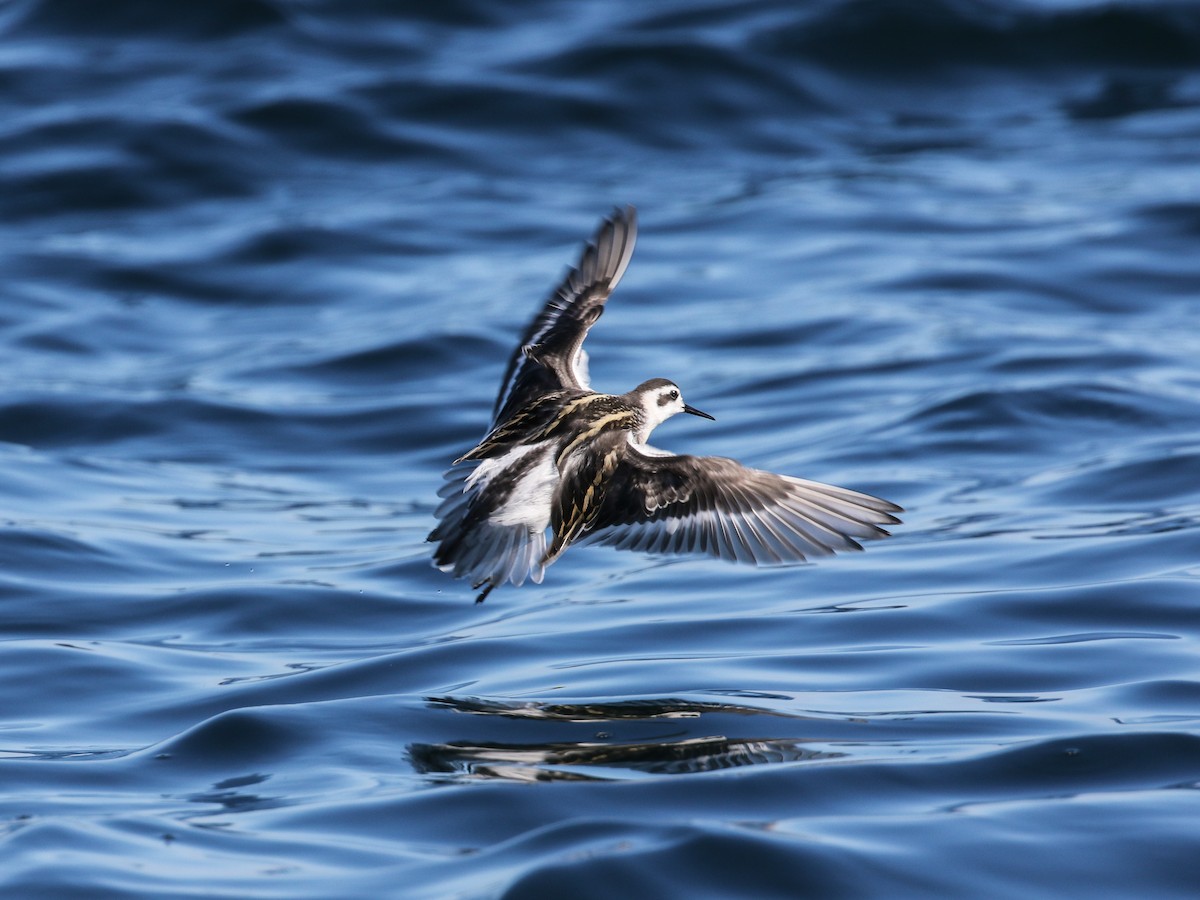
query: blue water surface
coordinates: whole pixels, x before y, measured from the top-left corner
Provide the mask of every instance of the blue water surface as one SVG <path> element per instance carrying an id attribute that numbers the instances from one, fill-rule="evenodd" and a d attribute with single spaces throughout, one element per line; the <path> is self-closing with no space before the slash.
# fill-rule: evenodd
<path id="1" fill-rule="evenodd" d="M 386 3 L 372 0 L 11 1 L 0 5 L 0 886 L 3 897 L 1092 897 L 1190 895 L 1200 875 L 1200 8 L 1181 0 L 898 0 Z M 906 506 L 905 524 L 865 553 L 777 571 L 573 548 L 539 585 L 499 589 L 486 602 L 430 566 L 426 542 L 442 469 L 481 436 L 511 346 L 603 213 L 624 202 L 638 206 L 642 233 L 632 267 L 589 340 L 594 386 L 619 393 L 652 376 L 671 377 L 716 423 L 681 417 L 656 431 L 655 443 L 868 491 Z"/>

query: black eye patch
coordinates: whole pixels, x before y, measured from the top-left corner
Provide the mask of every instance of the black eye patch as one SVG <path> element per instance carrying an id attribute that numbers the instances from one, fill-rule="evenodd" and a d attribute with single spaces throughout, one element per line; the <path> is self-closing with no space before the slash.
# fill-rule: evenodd
<path id="1" fill-rule="evenodd" d="M 678 392 L 673 391 L 665 395 L 660 395 L 658 399 L 658 406 L 664 406 L 678 398 Z"/>

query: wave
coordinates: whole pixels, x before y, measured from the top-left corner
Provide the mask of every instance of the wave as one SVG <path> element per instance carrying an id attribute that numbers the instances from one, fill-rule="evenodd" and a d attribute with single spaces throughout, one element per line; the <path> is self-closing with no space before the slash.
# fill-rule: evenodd
<path id="1" fill-rule="evenodd" d="M 758 49 L 790 58 L 818 61 L 831 68 L 875 72 L 933 73 L 947 66 L 1000 66 L 1018 68 L 1111 65 L 1157 68 L 1194 66 L 1200 59 L 1200 13 L 1192 3 L 1097 2 L 1066 9 L 1009 0 L 852 0 L 824 5 L 818 12 L 761 35 L 754 43 Z"/>
<path id="2" fill-rule="evenodd" d="M 197 38 L 219 38 L 285 24 L 288 20 L 284 8 L 264 0 L 195 0 L 165 4 L 150 0 L 117 0 L 105 4 L 103 15 L 96 15 L 96 7 L 85 0 L 36 0 L 24 3 L 10 32 L 20 35 L 53 34 L 102 37 L 118 35 L 145 36 L 152 35 Z"/>

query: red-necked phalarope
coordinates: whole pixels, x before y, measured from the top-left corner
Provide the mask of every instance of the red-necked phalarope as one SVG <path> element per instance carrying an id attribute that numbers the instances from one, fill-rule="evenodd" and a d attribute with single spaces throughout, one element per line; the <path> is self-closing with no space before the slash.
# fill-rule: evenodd
<path id="1" fill-rule="evenodd" d="M 684 403 L 677 385 L 656 377 L 621 395 L 600 394 L 589 388 L 584 340 L 628 266 L 636 238 L 636 210 L 627 206 L 608 217 L 529 328 L 511 359 L 494 410 L 492 429 L 479 445 L 455 461 L 444 477 L 437 525 L 427 539 L 437 543 L 433 563 L 442 570 L 471 580 L 481 602 L 499 584 L 543 580 L 544 570 L 572 544 L 587 541 L 652 553 L 704 553 L 727 560 L 762 565 L 796 563 L 842 550 L 862 549 L 858 541 L 888 536 L 882 525 L 898 523 L 896 504 L 855 491 L 745 467 L 730 458 L 675 455 L 647 445 L 652 429 L 679 412 L 714 418 Z"/>

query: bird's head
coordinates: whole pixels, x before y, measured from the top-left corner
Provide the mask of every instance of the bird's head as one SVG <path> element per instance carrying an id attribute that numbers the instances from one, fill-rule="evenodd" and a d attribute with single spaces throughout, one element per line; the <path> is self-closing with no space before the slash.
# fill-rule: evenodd
<path id="1" fill-rule="evenodd" d="M 712 420 L 715 418 L 709 414 L 690 406 L 683 401 L 680 389 L 675 383 L 663 378 L 655 378 L 642 383 L 630 393 L 636 401 L 640 403 L 644 412 L 644 423 L 636 437 L 639 443 L 644 443 L 653 429 L 667 419 L 676 414 L 682 412 Z"/>

